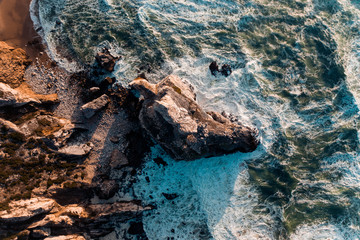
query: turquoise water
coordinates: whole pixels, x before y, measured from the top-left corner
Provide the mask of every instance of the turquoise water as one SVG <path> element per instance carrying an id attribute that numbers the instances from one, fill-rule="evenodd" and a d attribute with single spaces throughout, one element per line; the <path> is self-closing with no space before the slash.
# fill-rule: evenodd
<path id="1" fill-rule="evenodd" d="M 252 154 L 238 154 L 189 162 L 175 162 L 156 146 L 150 154 L 135 189 L 136 195 L 146 203 L 159 207 L 144 217 L 144 227 L 149 239 L 360 239 L 360 193 L 359 118 L 360 85 L 359 81 L 360 65 L 360 2 L 355 0 L 267 0 L 137 0 L 71 0 L 33 0 L 32 7 L 34 12 L 39 11 L 38 17 L 32 16 L 49 48 L 50 55 L 68 70 L 75 71 L 86 64 L 92 64 L 96 52 L 105 45 L 115 54 L 123 56 L 116 66 L 114 74 L 120 82 L 126 85 L 141 72 L 146 72 L 150 80 L 155 82 L 172 72 L 194 85 L 201 106 L 208 110 L 226 111 L 233 114 L 246 124 L 260 129 L 261 146 Z M 233 73 L 230 77 L 212 76 L 208 69 L 209 64 L 215 60 L 221 64 L 232 65 Z M 165 167 L 156 165 L 151 158 L 162 156 L 170 164 Z M 180 196 L 172 201 L 164 199 L 163 192 L 176 193 Z"/>

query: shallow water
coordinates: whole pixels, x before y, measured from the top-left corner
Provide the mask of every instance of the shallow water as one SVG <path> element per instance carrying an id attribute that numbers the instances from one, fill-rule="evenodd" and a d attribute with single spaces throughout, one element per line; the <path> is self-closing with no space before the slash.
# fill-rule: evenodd
<path id="1" fill-rule="evenodd" d="M 132 0 L 34 0 L 32 6 L 34 11 L 39 10 L 38 18 L 33 13 L 33 18 L 50 49 L 51 56 L 69 70 L 81 69 L 81 64 L 92 64 L 95 53 L 103 46 L 109 47 L 113 53 L 124 57 L 117 64 L 114 75 L 125 85 L 144 70 L 154 83 L 170 73 L 179 75 L 195 87 L 199 104 L 209 110 L 225 111 L 233 114 L 246 124 L 258 128 L 260 133 L 261 145 L 253 154 L 237 154 L 189 162 L 175 162 L 156 146 L 150 155 L 135 190 L 139 198 L 159 207 L 144 217 L 144 227 L 149 239 L 360 239 L 360 164 L 358 131 L 360 91 L 359 77 L 360 71 L 360 2 L 356 0 L 222 0 Z M 213 77 L 207 68 L 214 59 L 220 64 L 230 64 L 234 72 L 227 78 L 221 76 Z M 151 160 L 160 155 L 170 164 L 161 168 Z M 171 201 L 165 199 L 162 193 L 177 193 L 179 197 Z"/>

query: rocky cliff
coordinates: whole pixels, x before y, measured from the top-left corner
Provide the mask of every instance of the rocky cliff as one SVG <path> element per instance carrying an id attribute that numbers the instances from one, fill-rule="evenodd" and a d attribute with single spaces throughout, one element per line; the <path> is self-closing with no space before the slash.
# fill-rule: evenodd
<path id="1" fill-rule="evenodd" d="M 144 100 L 139 118 L 142 126 L 152 137 L 159 144 L 175 159 L 180 160 L 191 160 L 199 158 L 215 156 L 226 154 L 238 151 L 245 152 L 250 152 L 255 150 L 259 143 L 256 130 L 250 128 L 238 123 L 232 122 L 224 116 L 215 112 L 205 112 L 196 102 L 196 97 L 191 86 L 185 83 L 179 78 L 175 76 L 169 76 L 156 84 L 152 84 L 144 79 L 136 79 L 130 84 L 132 88 L 137 89 L 144 98 Z"/>
<path id="2" fill-rule="evenodd" d="M 111 88 L 112 82 L 105 81 L 99 85 L 85 74 L 70 75 L 42 55 L 42 60 L 37 59 L 32 64 L 23 50 L 13 48 L 0 41 L 0 239 L 98 239 L 102 237 L 114 237 L 118 239 L 126 239 L 146 238 L 142 227 L 142 212 L 152 210 L 152 206 L 145 206 L 133 195 L 132 186 L 142 158 L 147 149 L 147 144 L 141 133 L 141 129 L 136 117 L 132 117 L 127 113 L 134 113 L 138 103 L 136 98 L 131 96 L 127 90 Z M 140 137 L 141 149 L 136 148 Z M 124 126 L 118 131 L 118 125 Z"/>

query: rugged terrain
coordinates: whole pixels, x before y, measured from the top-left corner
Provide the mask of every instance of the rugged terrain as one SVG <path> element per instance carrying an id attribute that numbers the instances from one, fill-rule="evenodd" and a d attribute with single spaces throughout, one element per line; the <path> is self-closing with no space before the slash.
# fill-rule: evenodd
<path id="1" fill-rule="evenodd" d="M 142 206 L 141 201 L 137 200 L 132 191 L 132 184 L 144 153 L 148 149 L 147 143 L 141 135 L 139 123 L 133 115 L 137 113 L 138 100 L 127 91 L 119 86 L 110 86 L 113 82 L 101 75 L 98 82 L 91 81 L 86 73 L 71 75 L 67 73 L 46 57 L 36 58 L 32 64 L 23 50 L 10 47 L 5 42 L 0 42 L 0 191 L 0 239 L 101 239 L 102 237 L 120 239 L 142 239 L 146 238 L 142 229 L 141 218 L 142 212 L 150 210 L 153 206 Z"/>
<path id="2" fill-rule="evenodd" d="M 156 207 L 143 205 L 140 199 L 136 198 L 133 188 L 137 173 L 141 171 L 142 162 L 151 145 L 157 142 L 171 156 L 177 160 L 188 160 L 221 155 L 237 151 L 249 152 L 255 150 L 258 144 L 256 131 L 215 112 L 204 112 L 196 102 L 196 96 L 192 87 L 175 76 L 170 76 L 155 84 L 149 83 L 144 75 L 131 83 L 129 88 L 124 88 L 110 75 L 118 58 L 114 57 L 105 49 L 97 55 L 95 65 L 79 73 L 70 74 L 49 59 L 43 51 L 32 63 L 23 50 L 11 47 L 0 41 L 0 237 L 6 239 L 147 239 L 142 224 L 142 214 Z M 164 194 L 165 199 L 171 200 L 171 196 Z"/>

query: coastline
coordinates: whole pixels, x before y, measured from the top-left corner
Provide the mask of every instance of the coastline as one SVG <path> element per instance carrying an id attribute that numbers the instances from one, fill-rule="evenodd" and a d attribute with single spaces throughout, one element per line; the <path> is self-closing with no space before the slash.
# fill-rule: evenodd
<path id="1" fill-rule="evenodd" d="M 68 239 L 92 239 L 107 236 L 117 239 L 117 232 L 122 231 L 120 238 L 133 236 L 146 237 L 142 227 L 142 212 L 152 210 L 153 206 L 143 206 L 132 190 L 132 185 L 136 178 L 136 173 L 147 147 L 146 141 L 141 138 L 140 127 L 138 121 L 130 118 L 129 109 L 121 108 L 118 101 L 121 94 L 113 95 L 110 84 L 106 83 L 97 87 L 95 82 L 90 79 L 89 72 L 71 74 L 56 64 L 46 53 L 46 47 L 34 29 L 29 10 L 31 0 L 0 0 L 0 33 L 1 53 L 10 63 L 22 53 L 21 69 L 17 70 L 21 76 L 16 83 L 20 86 L 9 91 L 16 91 L 20 105 L 8 101 L 6 107 L 0 108 L 0 124 L 7 132 L 0 133 L 0 158 L 6 160 L 2 165 L 1 176 L 10 176 L 17 173 L 16 166 L 4 164 L 16 160 L 20 166 L 19 175 L 26 175 L 26 181 L 16 180 L 13 187 L 7 186 L 6 177 L 0 181 L 0 238 L 19 239 L 53 237 L 64 237 Z M 95 116 L 90 119 L 83 118 L 82 106 L 100 99 L 105 95 L 109 97 L 94 110 Z M 40 173 L 27 175 L 24 173 L 34 171 L 26 166 L 31 162 Z M 14 150 L 1 148 L 1 146 L 15 144 Z M 6 62 L 0 62 L 3 71 L 7 71 Z M 98 88 L 97 92 L 90 92 L 91 87 Z M 21 140 L 12 139 L 14 134 Z M 24 106 L 20 101 L 28 101 Z M 12 67 L 7 74 L 12 74 Z M 1 85 L 5 79 L 0 79 Z M 33 123 L 39 127 L 33 128 Z M 29 221 L 34 224 L 29 227 Z M 18 204 L 23 205 L 19 210 Z M 140 141 L 141 147 L 137 146 Z"/>

